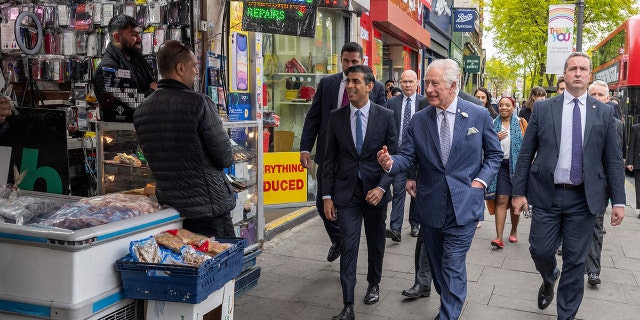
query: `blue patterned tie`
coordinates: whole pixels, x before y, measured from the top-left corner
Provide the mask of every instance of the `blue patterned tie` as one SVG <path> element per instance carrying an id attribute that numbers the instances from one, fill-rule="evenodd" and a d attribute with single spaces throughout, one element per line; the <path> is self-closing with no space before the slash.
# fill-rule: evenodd
<path id="1" fill-rule="evenodd" d="M 356 147 L 358 154 L 360 154 L 362 149 L 364 137 L 363 136 L 362 114 L 360 110 L 357 110 L 355 114 L 356 114 Z"/>
<path id="2" fill-rule="evenodd" d="M 407 97 L 406 103 L 403 114 L 402 133 L 401 139 L 404 139 L 408 125 L 410 121 L 411 117 L 411 99 Z"/>
<path id="3" fill-rule="evenodd" d="M 451 137 L 450 128 L 447 117 L 446 111 L 441 112 L 443 118 L 441 124 L 440 134 L 441 154 L 443 164 L 446 166 L 449 157 L 451 145 Z"/>
<path id="4" fill-rule="evenodd" d="M 583 177 L 583 151 L 582 138 L 581 115 L 579 105 L 579 101 L 577 98 L 573 98 L 574 103 L 572 123 L 572 153 L 570 175 L 570 179 L 573 185 L 578 185 L 582 183 Z"/>

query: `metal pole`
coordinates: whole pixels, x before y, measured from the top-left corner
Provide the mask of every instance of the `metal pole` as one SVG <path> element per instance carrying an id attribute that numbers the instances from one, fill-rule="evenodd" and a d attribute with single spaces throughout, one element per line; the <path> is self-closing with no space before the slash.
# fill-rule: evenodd
<path id="1" fill-rule="evenodd" d="M 576 50 L 579 52 L 583 51 L 582 50 L 582 39 L 583 31 L 584 17 L 584 13 L 585 1 L 583 0 L 578 0 L 577 3 L 578 10 L 577 19 L 577 29 L 576 46 Z"/>

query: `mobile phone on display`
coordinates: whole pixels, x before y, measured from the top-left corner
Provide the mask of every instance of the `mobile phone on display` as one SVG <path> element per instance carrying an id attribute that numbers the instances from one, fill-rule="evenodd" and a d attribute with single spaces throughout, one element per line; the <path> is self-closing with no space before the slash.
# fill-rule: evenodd
<path id="1" fill-rule="evenodd" d="M 236 35 L 235 47 L 236 49 L 235 55 L 236 69 L 236 77 L 235 84 L 237 90 L 248 90 L 248 64 L 247 41 L 247 35 L 238 33 Z"/>

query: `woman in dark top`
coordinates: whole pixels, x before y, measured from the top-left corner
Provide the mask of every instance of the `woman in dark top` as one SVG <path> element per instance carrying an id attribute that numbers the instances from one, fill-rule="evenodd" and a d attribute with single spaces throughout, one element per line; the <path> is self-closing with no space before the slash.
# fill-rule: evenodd
<path id="1" fill-rule="evenodd" d="M 492 118 L 495 119 L 498 115 L 498 113 L 492 105 L 491 102 L 492 98 L 490 93 L 487 89 L 483 87 L 480 87 L 475 91 L 474 96 L 484 102 L 484 107 L 488 109 Z"/>
<path id="2" fill-rule="evenodd" d="M 518 116 L 528 121 L 531 115 L 534 103 L 539 100 L 544 100 L 546 97 L 546 90 L 539 86 L 534 86 L 531 91 L 528 99 L 525 103 L 525 106 L 521 110 Z"/>

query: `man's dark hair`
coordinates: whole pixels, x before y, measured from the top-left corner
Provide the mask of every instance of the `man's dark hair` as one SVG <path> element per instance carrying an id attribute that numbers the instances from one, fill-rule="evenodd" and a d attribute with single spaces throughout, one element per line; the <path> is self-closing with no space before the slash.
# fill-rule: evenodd
<path id="1" fill-rule="evenodd" d="M 344 44 L 341 50 L 341 57 L 344 52 L 357 52 L 359 53 L 359 57 L 362 58 L 364 57 L 363 50 L 363 49 L 360 44 L 359 44 L 355 42 L 349 42 Z"/>
<path id="2" fill-rule="evenodd" d="M 396 93 L 398 93 L 402 94 L 402 90 L 400 88 L 396 87 L 392 88 L 391 93 L 393 97 L 394 95 L 395 97 Z"/>
<path id="3" fill-rule="evenodd" d="M 109 33 L 112 40 L 113 38 L 113 33 L 128 29 L 129 28 L 135 28 L 139 27 L 137 21 L 132 17 L 124 14 L 120 14 L 110 19 L 108 26 Z"/>
<path id="4" fill-rule="evenodd" d="M 564 77 L 560 76 L 559 78 L 558 76 L 558 80 L 556 86 L 556 90 L 558 90 L 560 85 L 560 83 L 564 83 L 565 82 Z"/>
<path id="5" fill-rule="evenodd" d="M 372 69 L 367 66 L 363 65 L 355 65 L 350 67 L 344 72 L 347 76 L 351 73 L 362 73 L 364 74 L 364 78 L 365 84 L 371 83 L 375 83 L 375 77 L 373 73 Z"/>
<path id="6" fill-rule="evenodd" d="M 387 80 L 385 83 L 385 87 L 388 83 L 392 83 L 393 86 L 394 82 L 393 80 Z"/>
<path id="7" fill-rule="evenodd" d="M 157 57 L 158 72 L 164 77 L 169 75 L 175 71 L 175 66 L 179 63 L 187 63 L 191 58 L 191 48 L 177 40 L 168 40 L 162 44 L 158 52 Z"/>

